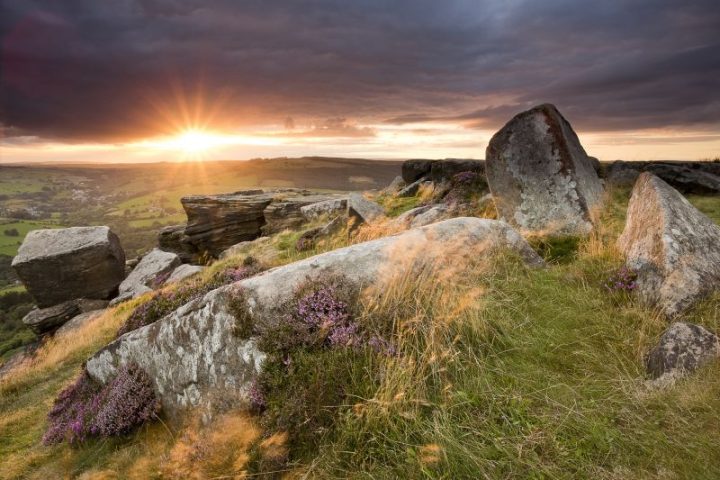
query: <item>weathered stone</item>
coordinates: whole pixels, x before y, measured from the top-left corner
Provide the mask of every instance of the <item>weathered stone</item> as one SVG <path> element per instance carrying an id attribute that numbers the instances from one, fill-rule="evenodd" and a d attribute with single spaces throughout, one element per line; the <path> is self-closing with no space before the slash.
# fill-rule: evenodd
<path id="1" fill-rule="evenodd" d="M 175 254 L 157 249 L 153 249 L 143 257 L 127 278 L 120 284 L 119 291 L 119 298 L 125 300 L 134 298 L 150 291 L 154 288 L 153 283 L 158 277 L 168 275 L 181 264 L 180 258 Z"/>
<path id="2" fill-rule="evenodd" d="M 22 282 L 41 308 L 50 306 L 77 298 L 106 299 L 114 295 L 125 274 L 125 255 L 118 238 L 107 226 L 99 227 L 77 227 L 53 230 L 33 230 L 27 235 L 16 256 L 13 260 L 12 265 Z"/>
<path id="3" fill-rule="evenodd" d="M 601 170 L 602 172 L 602 167 L 601 163 L 599 159 L 593 156 L 588 156 L 588 158 L 596 173 L 600 176 Z"/>
<path id="4" fill-rule="evenodd" d="M 403 162 L 401 169 L 402 174 L 402 178 L 406 184 L 410 184 L 420 179 L 421 178 L 429 175 L 432 167 L 433 160 L 411 159 Z"/>
<path id="5" fill-rule="evenodd" d="M 422 183 L 426 180 L 425 177 L 421 177 L 421 178 L 403 188 L 397 193 L 396 197 L 411 197 L 416 195 Z"/>
<path id="6" fill-rule="evenodd" d="M 162 228 L 158 237 L 158 248 L 164 251 L 174 253 L 178 255 L 183 263 L 194 263 L 199 260 L 201 253 L 190 241 L 190 237 L 185 234 L 186 225 L 175 225 Z"/>
<path id="7" fill-rule="evenodd" d="M 715 335 L 701 326 L 687 323 L 675 322 L 663 334 L 660 339 L 659 344 L 650 351 L 646 359 L 647 370 L 651 377 L 655 379 L 664 376 L 678 377 L 692 372 L 703 365 L 720 357 L 720 339 Z"/>
<path id="8" fill-rule="evenodd" d="M 414 217 L 409 225 L 413 228 L 429 225 L 448 218 L 450 214 L 450 209 L 444 205 L 434 205 L 426 211 Z"/>
<path id="9" fill-rule="evenodd" d="M 409 225 L 412 220 L 419 215 L 429 210 L 434 205 L 424 205 L 422 206 L 416 207 L 401 214 L 394 219 L 393 222 L 398 225 Z"/>
<path id="10" fill-rule="evenodd" d="M 193 265 L 183 264 L 174 269 L 171 274 L 165 282 L 165 284 L 170 284 L 179 282 L 194 275 L 198 274 L 205 270 L 205 267 Z"/>
<path id="11" fill-rule="evenodd" d="M 348 217 L 355 220 L 356 224 L 354 225 L 367 224 L 372 224 L 385 218 L 384 210 L 381 206 L 374 202 L 366 199 L 361 193 L 351 193 L 348 199 Z"/>
<path id="12" fill-rule="evenodd" d="M 657 305 L 667 317 L 672 317 L 692 306 L 696 301 L 720 287 L 720 227 L 690 204 L 681 194 L 651 173 L 645 172 L 637 180 L 629 204 L 625 228 L 618 240 L 618 246 L 627 259 L 627 265 L 638 272 L 637 289 L 641 298 L 651 305 Z"/>
<path id="13" fill-rule="evenodd" d="M 109 301 L 105 300 L 82 299 L 78 299 L 77 302 L 78 306 L 83 313 L 93 311 L 106 309 L 109 305 Z"/>
<path id="14" fill-rule="evenodd" d="M 341 197 L 339 198 L 335 198 L 303 206 L 300 209 L 302 216 L 307 220 L 314 220 L 322 216 L 328 215 L 329 216 L 344 213 L 347 208 L 347 197 Z"/>
<path id="15" fill-rule="evenodd" d="M 328 237 L 340 231 L 343 227 L 347 225 L 347 219 L 343 216 L 338 216 L 326 224 L 321 226 L 315 227 L 307 230 L 301 234 L 296 243 L 296 249 L 300 251 L 310 250 L 316 243 L 318 241 Z"/>
<path id="16" fill-rule="evenodd" d="M 81 311 L 76 301 L 70 300 L 51 307 L 40 309 L 32 309 L 23 319 L 23 323 L 39 335 L 53 332 L 65 323 L 81 313 Z"/>
<path id="17" fill-rule="evenodd" d="M 641 172 L 648 171 L 654 174 L 679 191 L 686 194 L 720 194 L 720 163 L 706 162 L 633 162 L 615 161 L 607 167 L 606 177 L 608 184 L 616 186 L 632 186 Z"/>
<path id="18" fill-rule="evenodd" d="M 339 202 L 341 205 L 346 204 L 346 200 L 328 195 L 306 194 L 302 194 L 283 199 L 273 199 L 272 203 L 266 207 L 263 213 L 267 224 L 261 228 L 264 235 L 269 235 L 280 232 L 287 229 L 295 229 L 301 226 L 307 220 L 302 211 L 302 207 L 308 207 L 323 202 Z M 334 208 L 337 212 L 338 207 Z"/>
<path id="19" fill-rule="evenodd" d="M 603 189 L 598 176 L 572 127 L 562 116 L 553 105 L 546 104 L 518 114 L 491 138 L 486 153 L 486 168 L 488 183 L 500 216 L 523 231 L 553 235 L 584 234 L 592 230 L 592 213 L 602 202 Z"/>
<path id="20" fill-rule="evenodd" d="M 435 183 L 449 181 L 457 174 L 463 172 L 473 172 L 483 177 L 485 176 L 485 162 L 480 160 L 448 159 L 433 161 L 431 165 L 429 179 Z"/>
<path id="21" fill-rule="evenodd" d="M 82 313 L 74 317 L 61 326 L 55 333 L 55 336 L 58 337 L 72 334 L 83 327 L 99 317 L 105 313 L 106 309 L 99 309 L 97 310 L 93 310 Z"/>
<path id="22" fill-rule="evenodd" d="M 232 334 L 236 320 L 230 312 L 228 302 L 237 288 L 242 289 L 251 321 L 261 325 L 283 320 L 276 313 L 276 308 L 292 298 L 296 289 L 305 281 L 340 275 L 355 284 L 382 289 L 384 285 L 422 265 L 452 265 L 489 256 L 508 249 L 517 252 L 530 266 L 540 266 L 544 263 L 519 234 L 504 222 L 474 218 L 457 218 L 448 221 L 336 250 L 277 268 L 210 292 L 202 298 L 189 303 L 156 323 L 128 333 L 108 345 L 87 361 L 87 370 L 92 377 L 103 382 L 112 378 L 119 366 L 132 361 L 137 362 L 152 378 L 166 412 L 172 415 L 197 405 L 212 411 L 216 398 L 246 400 L 251 381 L 261 369 L 266 354 L 259 350 L 254 338 L 244 339 Z"/>
<path id="23" fill-rule="evenodd" d="M 235 256 L 248 253 L 251 249 L 256 248 L 260 246 L 269 246 L 271 241 L 270 237 L 261 237 L 251 241 L 246 241 L 240 242 L 232 246 L 221 253 L 219 257 L 221 259 L 226 259 Z"/>
<path id="24" fill-rule="evenodd" d="M 391 194 L 395 194 L 399 191 L 406 186 L 406 182 L 403 180 L 402 176 L 396 176 L 388 186 L 384 190 L 385 193 Z"/>
<path id="25" fill-rule="evenodd" d="M 183 197 L 181 201 L 188 218 L 188 223 L 184 231 L 188 238 L 188 242 L 194 246 L 199 252 L 207 252 L 213 256 L 219 255 L 222 251 L 239 242 L 254 239 L 262 235 L 262 228 L 265 224 L 264 210 L 272 201 L 274 195 L 265 193 L 261 190 L 248 190 L 232 194 Z"/>

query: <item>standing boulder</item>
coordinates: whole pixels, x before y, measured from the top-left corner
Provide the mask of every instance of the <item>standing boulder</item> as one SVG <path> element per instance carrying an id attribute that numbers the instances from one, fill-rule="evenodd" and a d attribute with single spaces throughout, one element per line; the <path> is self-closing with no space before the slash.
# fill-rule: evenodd
<path id="1" fill-rule="evenodd" d="M 510 223 L 523 231 L 554 235 L 570 235 L 585 234 L 592 230 L 592 214 L 601 204 L 603 193 L 602 185 L 592 163 L 571 126 L 552 104 L 544 104 L 517 115 L 492 137 L 486 151 L 486 168 L 487 178 L 499 215 Z"/>
<path id="2" fill-rule="evenodd" d="M 655 379 L 666 375 L 675 377 L 690 373 L 705 364 L 720 357 L 720 339 L 715 335 L 701 326 L 687 323 L 675 322 L 662 335 L 658 345 L 651 350 L 646 359 L 647 370 L 651 377 Z"/>
<path id="3" fill-rule="evenodd" d="M 76 227 L 61 229 L 31 231 L 26 237 L 13 261 L 12 266 L 30 294 L 34 297 L 39 307 L 44 308 L 77 298 L 104 299 L 113 298 L 125 274 L 125 254 L 116 235 L 106 225 L 97 227 Z"/>
<path id="4" fill-rule="evenodd" d="M 137 297 L 152 290 L 157 279 L 168 276 L 181 264 L 180 258 L 175 254 L 157 249 L 153 249 L 141 259 L 139 263 L 119 286 L 119 296 L 114 300 L 114 304 Z"/>
<path id="5" fill-rule="evenodd" d="M 638 272 L 637 286 L 639 294 L 646 303 L 659 306 L 667 317 L 673 317 L 690 307 L 698 300 L 720 287 L 720 227 L 690 204 L 682 195 L 662 180 L 647 171 L 638 176 L 629 204 L 625 228 L 618 240 L 618 246 L 626 258 L 628 266 Z"/>
<path id="6" fill-rule="evenodd" d="M 362 223 L 370 224 L 374 223 L 385 218 L 384 209 L 378 204 L 365 198 L 361 193 L 353 193 L 349 196 L 347 205 L 348 209 L 348 217 L 355 220 L 357 225 L 364 224 Z"/>

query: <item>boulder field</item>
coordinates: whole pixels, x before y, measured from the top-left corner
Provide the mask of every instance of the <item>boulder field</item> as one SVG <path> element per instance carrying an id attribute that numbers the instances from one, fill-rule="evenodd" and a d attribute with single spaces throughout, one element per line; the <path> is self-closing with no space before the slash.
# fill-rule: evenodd
<path id="1" fill-rule="evenodd" d="M 602 204 L 603 187 L 590 159 L 581 145 L 572 127 L 553 105 L 544 104 L 518 114 L 491 138 L 486 151 L 486 166 L 487 180 L 500 216 L 523 232 L 553 235 L 569 235 L 586 234 L 592 230 L 593 211 Z"/>
<path id="2" fill-rule="evenodd" d="M 545 264 L 521 236 L 505 222 L 475 218 L 455 218 L 425 227 L 336 250 L 270 270 L 254 277 L 211 291 L 203 297 L 189 303 L 155 323 L 123 335 L 90 358 L 86 365 L 88 374 L 104 383 L 113 377 L 121 365 L 134 361 L 150 375 L 167 412 L 172 415 L 188 408 L 200 406 L 211 412 L 220 404 L 236 399 L 240 401 L 247 399 L 249 384 L 262 367 L 266 353 L 259 350 L 253 338 L 240 338 L 233 333 L 236 320 L 230 309 L 231 298 L 240 289 L 246 302 L 247 312 L 253 323 L 276 322 L 275 307 L 292 298 L 298 286 L 308 280 L 340 276 L 361 287 L 377 287 L 425 264 L 451 265 L 455 262 L 483 259 L 502 251 L 514 251 L 530 266 L 538 267 Z"/>

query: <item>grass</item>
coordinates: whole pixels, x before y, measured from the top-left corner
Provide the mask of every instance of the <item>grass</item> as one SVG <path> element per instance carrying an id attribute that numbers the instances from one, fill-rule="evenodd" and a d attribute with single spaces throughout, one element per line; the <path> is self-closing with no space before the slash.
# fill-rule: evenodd
<path id="1" fill-rule="evenodd" d="M 32 230 L 50 228 L 58 228 L 61 226 L 56 221 L 48 220 L 24 220 L 0 219 L 0 254 L 12 256 L 16 255 L 18 249 L 28 232 Z M 12 229 L 17 229 L 19 236 L 7 236 L 4 232 Z"/>
<path id="2" fill-rule="evenodd" d="M 642 359 L 667 325 L 654 312 L 625 297 L 608 294 L 601 284 L 622 262 L 613 244 L 623 225 L 628 191 L 613 191 L 601 216 L 602 224 L 592 236 L 563 247 L 546 269 L 528 270 L 512 257 L 458 266 L 444 265 L 419 275 L 398 277 L 381 292 L 367 293 L 358 320 L 390 328 L 400 355 L 385 357 L 372 364 L 373 376 L 364 368 L 334 370 L 343 366 L 341 353 L 302 357 L 302 366 L 273 400 L 279 403 L 321 372 L 341 377 L 346 394 L 308 412 L 332 424 L 307 443 L 307 450 L 288 454 L 289 433 L 270 429 L 260 432 L 262 420 L 232 412 L 203 427 L 192 419 L 186 427 L 171 431 L 160 422 L 146 426 L 132 436 L 111 441 L 90 442 L 77 448 L 40 446 L 44 418 L 59 390 L 74 378 L 86 358 L 111 339 L 131 307 L 111 311 L 71 337 L 44 344 L 35 360 L 0 381 L 0 478 L 217 478 L 235 475 L 242 471 L 290 470 L 293 478 L 474 478 L 711 479 L 720 477 L 720 365 L 712 365 L 664 390 L 647 388 Z M 310 252 L 295 252 L 296 233 L 285 232 L 264 245 L 250 248 L 246 254 L 272 256 L 274 266 L 348 243 L 344 234 Z M 687 314 L 686 319 L 720 332 L 720 295 L 715 295 Z M 720 198 L 690 199 L 710 213 L 720 208 Z M 278 462 L 267 461 L 269 444 L 281 449 Z M 214 264 L 204 276 L 231 263 L 241 261 L 241 257 Z"/>

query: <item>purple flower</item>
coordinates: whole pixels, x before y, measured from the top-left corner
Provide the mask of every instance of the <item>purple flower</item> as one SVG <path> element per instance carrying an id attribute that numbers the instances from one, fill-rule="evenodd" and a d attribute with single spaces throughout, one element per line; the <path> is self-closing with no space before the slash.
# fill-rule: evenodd
<path id="1" fill-rule="evenodd" d="M 637 287 L 637 281 L 638 275 L 636 271 L 625 266 L 623 266 L 611 275 L 609 279 L 605 283 L 605 288 L 611 292 L 629 292 L 635 290 Z"/>
<path id="2" fill-rule="evenodd" d="M 312 329 L 327 328 L 342 324 L 349 318 L 349 310 L 347 304 L 337 298 L 337 288 L 328 284 L 318 289 L 301 297 L 297 302 L 297 306 L 296 310 L 298 319 L 307 326 Z"/>
<path id="3" fill-rule="evenodd" d="M 328 337 L 331 346 L 338 347 L 346 347 L 358 345 L 361 339 L 358 332 L 359 328 L 355 322 L 351 322 L 344 325 L 338 325 L 333 327 Z"/>
<path id="4" fill-rule="evenodd" d="M 382 354 L 388 356 L 395 356 L 397 352 L 393 344 L 388 341 L 382 337 L 377 335 L 373 335 L 368 341 L 368 345 L 377 353 Z"/>
<path id="5" fill-rule="evenodd" d="M 248 391 L 248 397 L 251 408 L 257 411 L 261 411 L 265 408 L 266 404 L 266 400 L 265 395 L 259 382 L 257 378 L 254 378 L 251 382 Z"/>

